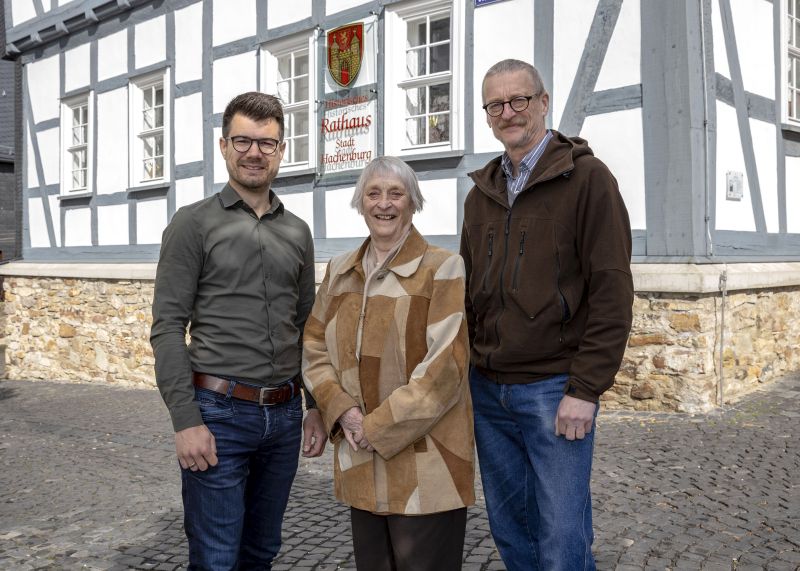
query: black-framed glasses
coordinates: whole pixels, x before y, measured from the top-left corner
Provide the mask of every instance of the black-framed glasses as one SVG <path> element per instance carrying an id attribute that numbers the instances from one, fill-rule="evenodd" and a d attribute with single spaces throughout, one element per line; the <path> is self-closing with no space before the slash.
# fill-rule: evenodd
<path id="1" fill-rule="evenodd" d="M 231 137 L 226 137 L 226 139 L 230 140 L 234 148 L 237 152 L 244 153 L 248 152 L 254 142 L 256 142 L 261 153 L 266 155 L 270 155 L 274 154 L 280 143 L 279 141 L 271 138 L 257 139 L 253 139 L 243 136 L 235 136 Z"/>
<path id="2" fill-rule="evenodd" d="M 496 117 L 501 116 L 507 103 L 514 112 L 521 112 L 528 108 L 531 99 L 537 96 L 539 94 L 535 94 L 530 96 L 518 96 L 506 101 L 496 101 L 485 104 L 482 108 L 484 109 L 489 116 Z"/>

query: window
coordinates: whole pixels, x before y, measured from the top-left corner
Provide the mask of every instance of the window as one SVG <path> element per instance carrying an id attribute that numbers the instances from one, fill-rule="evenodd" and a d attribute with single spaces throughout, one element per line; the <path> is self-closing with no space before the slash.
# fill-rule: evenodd
<path id="1" fill-rule="evenodd" d="M 800 0 L 788 0 L 788 20 L 787 25 L 788 47 L 788 118 L 795 121 L 800 121 Z"/>
<path id="2" fill-rule="evenodd" d="M 285 140 L 287 144 L 283 162 L 287 164 L 309 163 L 309 58 L 307 48 L 282 54 L 277 58 L 278 68 L 277 89 L 278 95 L 284 104 Z"/>
<path id="3" fill-rule="evenodd" d="M 395 9 L 387 8 L 385 29 L 387 50 L 385 74 L 386 80 L 385 109 L 403 109 L 396 118 L 389 116 L 385 133 L 385 147 L 388 153 L 406 155 L 463 149 L 463 9 L 462 3 L 428 0 L 404 5 Z"/>
<path id="4" fill-rule="evenodd" d="M 131 131 L 130 168 L 130 187 L 137 187 L 155 185 L 161 185 L 169 181 L 169 85 L 167 72 L 161 72 L 134 81 L 130 84 L 129 95 L 129 106 Z"/>
<path id="5" fill-rule="evenodd" d="M 315 77 L 316 61 L 315 55 L 316 45 L 313 34 L 301 34 L 273 42 L 263 48 L 263 81 L 260 87 L 263 92 L 277 95 L 282 102 L 284 109 L 284 137 L 286 148 L 281 168 L 282 173 L 314 168 L 317 141 L 310 128 L 314 123 L 315 111 L 314 104 L 316 89 Z"/>
<path id="6" fill-rule="evenodd" d="M 91 192 L 92 174 L 92 131 L 91 124 L 92 112 L 91 97 L 87 95 L 82 95 L 63 101 L 62 106 L 61 131 L 62 135 L 62 156 L 61 189 L 62 194 L 81 193 Z"/>

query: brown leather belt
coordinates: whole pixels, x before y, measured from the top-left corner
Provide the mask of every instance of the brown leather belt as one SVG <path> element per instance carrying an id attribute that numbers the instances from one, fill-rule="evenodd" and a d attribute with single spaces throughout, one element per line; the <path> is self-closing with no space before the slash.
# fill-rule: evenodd
<path id="1" fill-rule="evenodd" d="M 193 372 L 193 382 L 195 387 L 206 389 L 227 396 L 230 389 L 230 384 L 235 383 L 230 395 L 235 398 L 256 403 L 262 406 L 279 404 L 289 401 L 300 392 L 300 386 L 299 375 L 281 385 L 273 387 L 258 387 L 231 381 L 205 373 Z"/>

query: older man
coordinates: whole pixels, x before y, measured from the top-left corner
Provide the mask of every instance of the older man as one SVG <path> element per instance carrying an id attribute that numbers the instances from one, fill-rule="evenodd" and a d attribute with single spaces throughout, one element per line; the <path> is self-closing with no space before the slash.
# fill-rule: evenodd
<path id="1" fill-rule="evenodd" d="M 471 175 L 475 184 L 465 202 L 461 247 L 467 271 L 467 309 L 471 347 L 470 383 L 474 406 L 477 448 L 492 534 L 508 570 L 579 570 L 595 568 L 591 547 L 593 538 L 589 487 L 593 449 L 593 430 L 599 396 L 612 385 L 624 351 L 632 319 L 631 236 L 628 215 L 614 177 L 583 140 L 545 128 L 550 99 L 536 68 L 520 60 L 503 60 L 489 69 L 483 81 L 483 107 L 494 136 L 504 145 L 505 153 Z"/>

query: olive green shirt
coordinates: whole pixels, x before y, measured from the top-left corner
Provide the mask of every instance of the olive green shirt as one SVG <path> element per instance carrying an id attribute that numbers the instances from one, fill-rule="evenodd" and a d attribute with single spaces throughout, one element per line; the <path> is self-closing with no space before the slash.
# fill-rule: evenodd
<path id="1" fill-rule="evenodd" d="M 194 400 L 192 371 L 237 378 L 254 384 L 268 386 L 282 383 L 300 373 L 302 331 L 315 296 L 313 239 L 306 223 L 285 209 L 279 198 L 270 190 L 271 208 L 260 219 L 229 184 L 220 193 L 178 210 L 163 234 L 154 292 L 153 321 L 150 340 L 154 351 L 156 382 L 170 413 L 175 431 L 203 424 L 199 409 Z M 185 332 L 189 322 L 191 339 L 187 346 Z"/>

